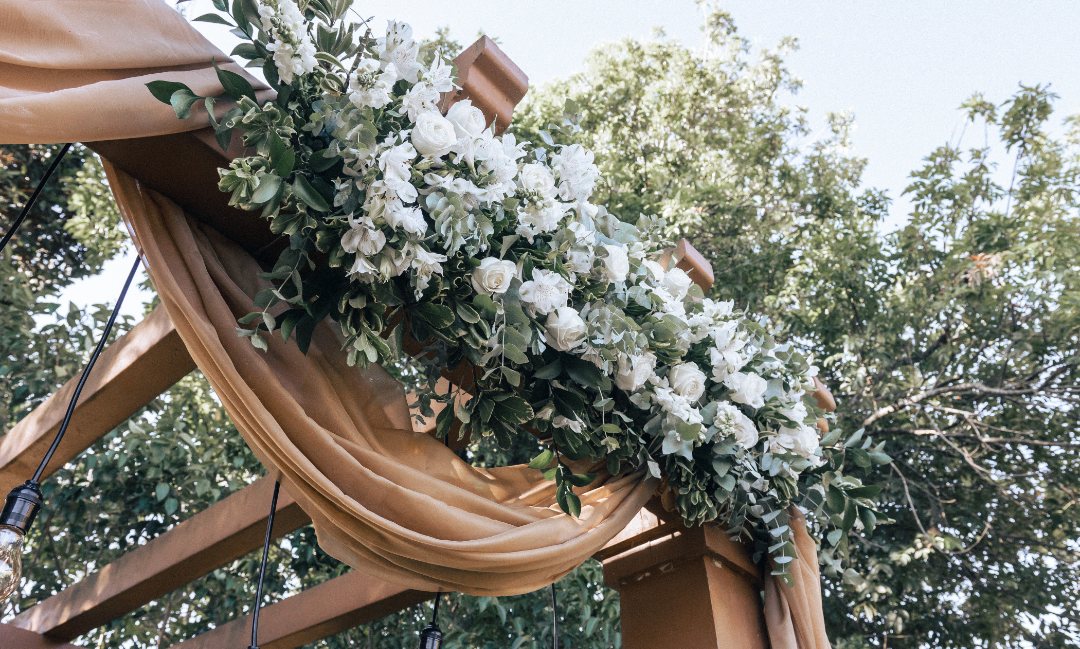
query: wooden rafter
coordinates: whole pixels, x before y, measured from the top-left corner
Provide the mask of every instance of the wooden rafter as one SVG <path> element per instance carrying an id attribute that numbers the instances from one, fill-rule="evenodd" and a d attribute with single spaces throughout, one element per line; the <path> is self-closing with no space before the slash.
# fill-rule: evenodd
<path id="1" fill-rule="evenodd" d="M 146 318 L 105 350 L 100 357 L 84 388 L 78 405 L 64 439 L 45 472 L 46 477 L 80 454 L 91 445 L 193 370 L 195 365 L 162 307 L 158 307 Z M 79 378 L 77 374 L 0 439 L 0 490 L 4 493 L 30 478 L 58 430 Z"/>

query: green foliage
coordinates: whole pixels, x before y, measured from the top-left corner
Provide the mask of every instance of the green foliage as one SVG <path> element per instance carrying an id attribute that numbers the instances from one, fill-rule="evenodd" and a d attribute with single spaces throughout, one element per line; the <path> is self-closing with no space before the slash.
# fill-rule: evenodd
<path id="1" fill-rule="evenodd" d="M 99 162 L 80 145 L 75 145 L 68 152 L 46 185 L 37 202 L 9 245 L 10 261 L 4 264 L 6 268 L 14 264 L 34 291 L 61 288 L 76 279 L 100 272 L 103 261 L 115 254 L 119 217 L 106 194 L 104 175 Z M 62 145 L 0 145 L 0 231 L 7 233 Z M 94 224 L 87 223 L 87 216 L 93 210 L 98 216 Z M 90 228 L 98 229 L 92 235 Z"/>
<path id="2" fill-rule="evenodd" d="M 527 139 L 558 118 L 567 96 L 582 108 L 582 142 L 596 151 L 617 216 L 630 221 L 641 211 L 662 213 L 677 236 L 685 236 L 712 262 L 718 278 L 713 295 L 760 307 L 786 326 L 783 336 L 823 362 L 823 378 L 839 400 L 838 422 L 843 431 L 863 428 L 886 446 L 852 459 L 861 467 L 883 451 L 896 460 L 882 494 L 855 491 L 860 508 L 852 512 L 827 489 L 829 512 L 870 535 L 866 542 L 850 538 L 850 562 L 830 547 L 848 542 L 833 531 L 822 545 L 830 636 L 842 646 L 1064 646 L 1076 641 L 1080 548 L 1076 545 L 1078 348 L 1077 257 L 1080 246 L 1077 199 L 1080 117 L 1066 119 L 1067 136 L 1051 138 L 1053 97 L 1044 87 L 1025 87 L 1001 105 L 976 96 L 966 104 L 972 133 L 1000 131 L 1000 141 L 941 147 L 911 177 L 913 212 L 905 228 L 887 235 L 879 229 L 889 203 L 883 193 L 858 188 L 864 160 L 847 157 L 851 116 L 830 116 L 831 136 L 805 144 L 808 129 L 799 112 L 781 107 L 779 97 L 798 86 L 781 61 L 791 42 L 754 60 L 725 13 L 707 20 L 708 53 L 702 55 L 669 40 L 604 44 L 590 56 L 585 72 L 531 93 L 515 127 Z M 1011 188 L 995 183 L 997 165 L 1012 173 Z"/>

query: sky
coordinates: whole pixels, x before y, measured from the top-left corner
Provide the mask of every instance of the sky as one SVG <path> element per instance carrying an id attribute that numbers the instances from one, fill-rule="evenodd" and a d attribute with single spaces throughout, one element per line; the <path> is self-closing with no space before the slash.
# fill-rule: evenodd
<path id="1" fill-rule="evenodd" d="M 933 149 L 948 142 L 969 146 L 982 145 L 981 128 L 965 130 L 959 105 L 977 91 L 999 104 L 1018 89 L 1018 84 L 1048 84 L 1060 97 L 1052 124 L 1080 111 L 1080 2 L 1061 0 L 905 0 L 897 3 L 880 0 L 733 0 L 719 5 L 732 15 L 740 35 L 758 47 L 774 47 L 785 35 L 798 38 L 801 48 L 787 59 L 790 70 L 804 82 L 800 92 L 783 100 L 808 109 L 811 126 L 823 129 L 828 112 L 852 111 L 856 122 L 852 154 L 869 159 L 863 185 L 886 190 L 894 202 L 886 228 L 902 224 L 909 209 L 901 195 L 909 175 Z M 416 38 L 432 36 L 437 28 L 447 26 L 458 41 L 470 44 L 481 30 L 499 40 L 501 48 L 527 73 L 533 86 L 579 71 L 590 49 L 600 43 L 625 37 L 652 39 L 655 26 L 692 48 L 701 45 L 701 12 L 693 0 L 393 0 L 356 0 L 355 10 L 379 30 L 390 17 L 412 24 Z M 113 301 L 132 262 L 118 258 L 100 276 L 82 281 L 65 291 L 63 298 L 81 305 Z M 227 54 L 238 41 L 224 27 L 199 22 L 194 25 Z M 211 0 L 192 0 L 184 11 L 190 18 L 212 11 Z M 123 312 L 138 315 L 147 294 L 130 294 Z"/>

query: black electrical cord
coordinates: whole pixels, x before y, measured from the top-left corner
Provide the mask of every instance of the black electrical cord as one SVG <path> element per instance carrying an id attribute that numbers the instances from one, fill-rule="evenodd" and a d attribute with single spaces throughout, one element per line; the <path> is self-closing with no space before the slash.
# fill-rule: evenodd
<path id="1" fill-rule="evenodd" d="M 551 598 L 553 610 L 553 649 L 558 649 L 558 618 L 556 596 L 556 588 L 554 582 L 551 586 Z"/>
<path id="2" fill-rule="evenodd" d="M 118 315 L 126 294 L 142 260 L 137 257 L 114 307 L 96 347 L 85 367 L 73 394 L 61 425 L 52 443 L 31 479 L 10 491 L 0 515 L 0 525 L 15 528 L 25 535 L 29 530 L 43 503 L 39 481 L 63 438 L 69 425 L 83 388 L 90 373 L 103 349 Z"/>
<path id="3" fill-rule="evenodd" d="M 272 531 L 280 487 L 280 481 L 275 482 L 263 551 L 260 567 L 256 598 L 253 611 L 251 635 L 251 644 L 248 649 L 258 649 L 257 642 L 257 631 L 262 598 L 263 588 L 269 550 L 272 538 Z"/>
<path id="4" fill-rule="evenodd" d="M 102 351 L 117 317 L 123 301 L 141 262 L 141 258 L 136 254 L 136 259 L 95 349 L 79 380 L 59 430 L 52 444 L 44 456 L 31 481 L 37 484 L 66 432 L 84 386 L 90 373 Z"/>
<path id="5" fill-rule="evenodd" d="M 62 159 L 73 144 L 67 143 L 54 158 L 50 165 L 18 217 L 0 242 L 0 254 L 4 249 L 14 235 L 42 192 L 46 183 L 52 175 Z"/>
<path id="6" fill-rule="evenodd" d="M 433 612 L 431 621 L 420 633 L 418 647 L 420 649 L 440 649 L 442 645 L 442 632 L 438 624 L 438 613 L 441 594 L 436 594 L 434 599 Z"/>

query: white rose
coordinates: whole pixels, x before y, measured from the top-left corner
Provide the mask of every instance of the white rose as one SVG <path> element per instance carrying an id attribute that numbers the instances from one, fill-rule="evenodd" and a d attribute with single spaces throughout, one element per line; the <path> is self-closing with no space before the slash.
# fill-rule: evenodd
<path id="1" fill-rule="evenodd" d="M 587 331 L 586 324 L 577 311 L 572 307 L 567 306 L 558 308 L 548 315 L 546 322 L 546 332 L 545 339 L 550 346 L 559 351 L 567 352 L 584 342 Z"/>
<path id="2" fill-rule="evenodd" d="M 795 429 L 781 427 L 778 435 L 775 439 L 775 444 L 806 458 L 814 456 L 819 447 L 819 439 L 816 428 L 801 426 Z"/>
<path id="3" fill-rule="evenodd" d="M 714 419 L 714 425 L 726 434 L 734 434 L 737 443 L 747 449 L 753 448 L 759 440 L 759 434 L 756 426 L 753 421 L 744 415 L 739 408 L 729 403 L 724 403 L 718 406 Z"/>
<path id="4" fill-rule="evenodd" d="M 457 141 L 454 125 L 448 120 L 435 111 L 427 111 L 419 114 L 411 134 L 411 141 L 416 150 L 425 157 L 436 158 L 446 155 Z"/>
<path id="5" fill-rule="evenodd" d="M 608 254 L 603 260 L 603 266 L 601 273 L 604 279 L 616 283 L 621 283 L 625 281 L 630 269 L 626 250 L 624 246 L 608 244 L 601 246 L 606 250 Z"/>
<path id="6" fill-rule="evenodd" d="M 666 272 L 660 285 L 665 289 L 677 300 L 682 300 L 686 294 L 693 282 L 685 272 L 678 268 L 673 268 Z"/>
<path id="7" fill-rule="evenodd" d="M 455 103 L 446 114 L 446 118 L 454 125 L 458 138 L 470 136 L 475 137 L 484 131 L 487 125 L 485 116 L 479 108 L 472 106 L 471 101 L 467 99 Z"/>
<path id="8" fill-rule="evenodd" d="M 646 269 L 658 285 L 662 282 L 666 274 L 666 272 L 663 267 L 659 263 L 652 260 L 646 260 L 642 262 L 642 268 L 639 274 L 643 274 Z"/>
<path id="9" fill-rule="evenodd" d="M 724 384 L 732 391 L 731 400 L 745 404 L 757 409 L 764 406 L 764 394 L 768 386 L 767 381 L 755 373 L 746 374 L 741 372 L 734 372 L 724 379 Z"/>
<path id="10" fill-rule="evenodd" d="M 798 424 L 803 424 L 805 419 L 808 417 L 808 411 L 805 405 L 802 401 L 798 401 L 794 406 L 781 409 L 780 413 Z"/>
<path id="11" fill-rule="evenodd" d="M 523 283 L 519 289 L 519 295 L 534 316 L 536 312 L 547 314 L 560 307 L 566 306 L 572 287 L 562 276 L 555 272 L 536 269 L 533 273 L 533 279 Z"/>
<path id="12" fill-rule="evenodd" d="M 487 257 L 482 260 L 479 267 L 474 268 L 471 279 L 474 289 L 480 294 L 493 295 L 505 293 L 508 289 L 512 280 L 516 273 L 516 266 L 512 261 L 498 259 L 494 257 Z"/>
<path id="13" fill-rule="evenodd" d="M 652 352 L 632 356 L 621 355 L 619 359 L 618 372 L 615 381 L 617 387 L 627 392 L 634 392 L 641 388 L 654 374 L 657 359 Z"/>
<path id="14" fill-rule="evenodd" d="M 535 163 L 531 163 L 523 166 L 518 177 L 522 187 L 528 191 L 536 191 L 546 198 L 550 198 L 554 196 L 555 190 L 555 183 L 552 175 L 545 165 Z"/>
<path id="15" fill-rule="evenodd" d="M 706 375 L 699 369 L 695 363 L 688 362 L 671 367 L 668 378 L 673 390 L 678 394 L 686 398 L 691 402 L 697 401 L 705 391 Z"/>

